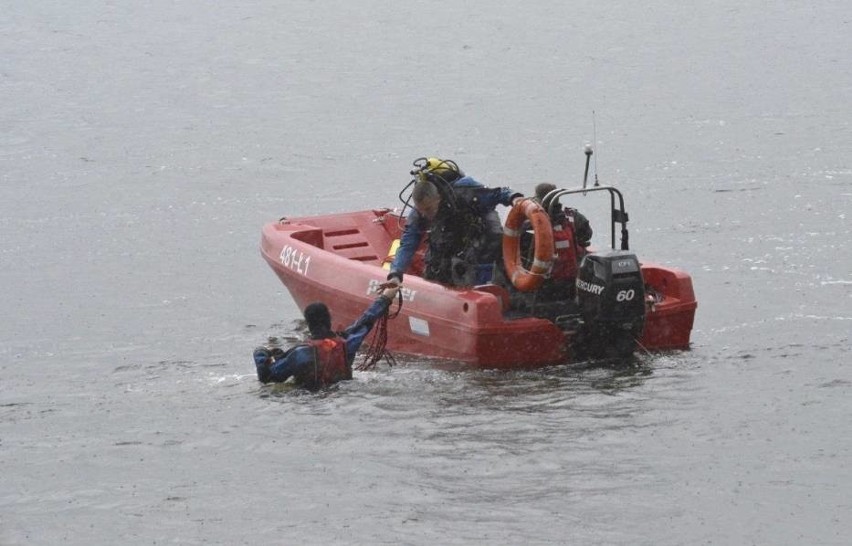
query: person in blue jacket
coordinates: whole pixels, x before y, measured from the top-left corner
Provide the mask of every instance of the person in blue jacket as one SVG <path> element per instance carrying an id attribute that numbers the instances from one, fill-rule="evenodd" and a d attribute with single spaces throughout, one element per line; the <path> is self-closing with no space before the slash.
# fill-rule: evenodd
<path id="1" fill-rule="evenodd" d="M 484 284 L 491 280 L 495 261 L 500 258 L 502 247 L 502 225 L 495 209 L 497 205 L 511 206 L 524 196 L 506 187 L 489 188 L 463 173 L 454 161 L 435 158 L 422 158 L 414 162 L 416 168 L 412 173 L 416 178 L 412 194 L 413 207 L 407 218 L 406 224 L 388 276 L 389 281 L 400 283 L 424 237 L 428 232 L 428 242 L 423 278 L 454 286 L 468 286 Z"/>
<path id="2" fill-rule="evenodd" d="M 342 380 L 352 379 L 352 366 L 356 353 L 375 323 L 387 310 L 400 288 L 394 285 L 384 288 L 380 295 L 351 326 L 339 334 L 332 331 L 330 313 L 327 306 L 320 302 L 309 304 L 304 311 L 304 316 L 308 326 L 310 338 L 307 342 L 295 346 L 286 351 L 279 348 L 259 347 L 254 351 L 253 356 L 259 380 L 264 383 L 275 382 L 283 382 L 293 377 L 296 384 L 310 390 L 317 390 Z"/>

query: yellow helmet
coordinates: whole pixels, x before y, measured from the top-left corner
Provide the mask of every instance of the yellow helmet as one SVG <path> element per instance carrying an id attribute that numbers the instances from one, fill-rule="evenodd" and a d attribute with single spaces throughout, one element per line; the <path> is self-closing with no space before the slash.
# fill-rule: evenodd
<path id="1" fill-rule="evenodd" d="M 464 174 L 453 160 L 447 160 L 434 157 L 423 157 L 414 161 L 415 168 L 412 172 L 413 175 L 418 175 L 422 178 L 437 177 L 447 182 L 451 182 L 464 176 Z"/>

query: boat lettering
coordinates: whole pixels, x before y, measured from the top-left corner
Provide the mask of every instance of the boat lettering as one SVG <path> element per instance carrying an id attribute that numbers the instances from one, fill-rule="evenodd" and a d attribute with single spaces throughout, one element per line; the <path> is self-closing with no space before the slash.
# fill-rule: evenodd
<path id="1" fill-rule="evenodd" d="M 367 295 L 372 295 L 377 293 L 380 291 L 380 287 L 385 281 L 371 279 L 368 284 Z M 413 302 L 417 291 L 403 286 L 400 290 L 403 300 L 406 301 Z"/>
<path id="2" fill-rule="evenodd" d="M 302 275 L 307 275 L 311 259 L 311 256 L 306 254 L 299 250 L 294 248 L 289 245 L 285 245 L 282 249 L 279 257 L 281 264 Z"/>
<path id="3" fill-rule="evenodd" d="M 633 300 L 635 293 L 634 289 L 630 289 L 626 290 L 620 290 L 616 297 L 616 301 L 620 302 L 629 301 Z"/>
<path id="4" fill-rule="evenodd" d="M 597 285 L 581 279 L 577 279 L 576 285 L 579 290 L 585 291 L 595 295 L 600 295 L 605 287 L 602 285 Z"/>

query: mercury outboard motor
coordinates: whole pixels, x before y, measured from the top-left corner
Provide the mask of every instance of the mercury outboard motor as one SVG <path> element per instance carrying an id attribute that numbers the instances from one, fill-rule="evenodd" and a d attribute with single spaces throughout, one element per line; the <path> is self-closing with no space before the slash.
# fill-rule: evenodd
<path id="1" fill-rule="evenodd" d="M 576 281 L 577 297 L 583 324 L 573 345 L 573 352 L 583 358 L 618 357 L 629 356 L 633 352 L 644 327 L 645 311 L 645 297 L 644 284 L 638 259 L 634 254 L 627 251 L 611 251 L 603 254 L 588 254 L 583 258 Z"/>

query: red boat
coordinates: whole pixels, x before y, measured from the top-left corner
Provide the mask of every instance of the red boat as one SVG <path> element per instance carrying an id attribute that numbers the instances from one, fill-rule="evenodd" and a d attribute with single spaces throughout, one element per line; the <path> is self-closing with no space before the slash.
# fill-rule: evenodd
<path id="1" fill-rule="evenodd" d="M 697 304 L 688 273 L 639 260 L 627 248 L 627 217 L 620 192 L 611 186 L 553 191 L 554 203 L 558 196 L 572 193 L 608 192 L 611 199 L 611 249 L 591 251 L 580 263 L 576 295 L 564 300 L 536 301 L 535 294 L 523 293 L 507 282 L 463 288 L 447 287 L 421 278 L 423 247 L 405 277 L 400 315 L 388 323 L 388 349 L 400 353 L 458 360 L 478 367 L 507 369 L 552 365 L 590 357 L 623 356 L 637 350 L 688 349 Z M 263 226 L 261 253 L 302 310 L 316 300 L 328 304 L 337 330 L 352 323 L 373 300 L 380 284 L 386 282 L 386 266 L 394 253 L 406 219 L 400 213 L 388 208 L 286 219 Z M 621 229 L 621 248 L 614 251 L 617 224 Z"/>

